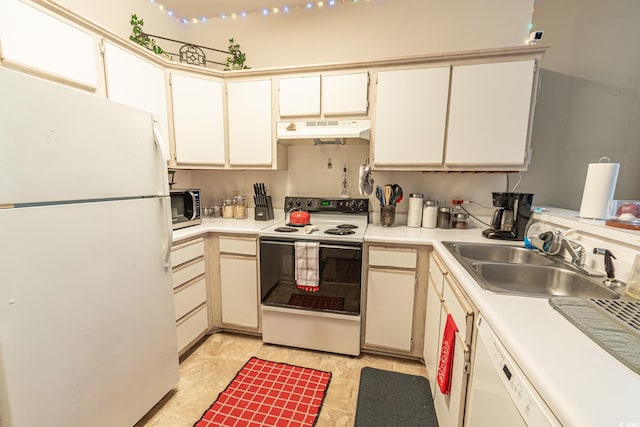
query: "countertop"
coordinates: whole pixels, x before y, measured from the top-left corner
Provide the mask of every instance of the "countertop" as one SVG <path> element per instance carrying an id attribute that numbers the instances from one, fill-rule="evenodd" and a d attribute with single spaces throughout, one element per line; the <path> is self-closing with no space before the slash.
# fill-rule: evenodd
<path id="1" fill-rule="evenodd" d="M 405 226 L 383 227 L 378 224 L 369 224 L 365 236 L 365 242 L 417 244 L 432 245 L 506 347 L 563 426 L 596 427 L 611 426 L 640 427 L 640 377 L 602 349 L 551 307 L 547 299 L 496 294 L 483 290 L 441 243 L 445 241 L 473 241 L 501 244 L 506 242 L 484 239 L 481 234 L 482 228 L 471 228 L 466 230 L 410 228 Z M 604 227 L 604 221 L 584 220 L 575 217 L 575 212 L 551 208 L 538 215 L 538 219 L 559 221 L 568 227 L 587 227 L 587 231 L 640 246 L 640 232 L 631 232 Z M 180 240 L 207 232 L 244 233 L 255 234 L 277 221 L 269 221 L 205 219 L 202 225 L 174 231 L 174 241 Z"/>
<path id="2" fill-rule="evenodd" d="M 202 224 L 179 229 L 173 231 L 173 242 L 176 243 L 183 240 L 210 232 L 240 234 L 250 234 L 257 235 L 262 230 L 278 222 L 282 221 L 284 217 L 276 217 L 276 219 L 268 221 L 258 221 L 251 219 L 233 219 L 211 218 L 203 218 Z"/>

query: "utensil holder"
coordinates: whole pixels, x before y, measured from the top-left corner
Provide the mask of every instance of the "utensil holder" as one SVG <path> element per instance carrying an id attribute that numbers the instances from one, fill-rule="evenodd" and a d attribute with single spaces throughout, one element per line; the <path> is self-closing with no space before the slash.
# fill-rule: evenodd
<path id="1" fill-rule="evenodd" d="M 380 222 L 382 226 L 387 227 L 393 226 L 395 219 L 395 211 L 396 205 L 385 205 L 381 206 L 380 217 Z"/>
<path id="2" fill-rule="evenodd" d="M 266 221 L 274 219 L 274 214 L 271 196 L 266 196 L 267 206 L 256 206 L 254 213 L 254 219 L 258 221 Z"/>

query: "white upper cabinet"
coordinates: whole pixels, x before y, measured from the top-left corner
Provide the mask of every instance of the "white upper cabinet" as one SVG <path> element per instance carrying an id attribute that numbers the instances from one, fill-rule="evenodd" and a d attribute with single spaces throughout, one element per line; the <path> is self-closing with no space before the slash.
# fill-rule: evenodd
<path id="1" fill-rule="evenodd" d="M 368 72 L 357 73 L 334 75 L 322 75 L 322 114 L 327 115 L 366 114 L 368 109 Z"/>
<path id="2" fill-rule="evenodd" d="M 273 162 L 271 80 L 256 80 L 252 81 L 241 81 L 227 83 L 228 131 L 229 135 L 229 162 L 231 166 L 270 166 Z"/>
<path id="3" fill-rule="evenodd" d="M 521 61 L 454 66 L 452 73 L 451 96 L 447 145 L 444 162 L 449 165 L 522 165 L 527 163 L 528 138 L 535 70 L 535 59 Z"/>
<path id="4" fill-rule="evenodd" d="M 207 78 L 200 78 L 181 74 L 171 73 L 171 86 L 176 160 L 178 164 L 210 164 L 225 165 L 225 148 L 223 86 L 221 81 Z"/>
<path id="5" fill-rule="evenodd" d="M 449 84 L 450 67 L 399 70 L 379 72 L 377 76 L 377 96 L 374 126 L 373 157 L 375 165 L 442 165 Z"/>
<path id="6" fill-rule="evenodd" d="M 1 0 L 0 5 L 0 37 L 2 61 L 40 71 L 95 90 L 98 85 L 97 71 L 98 67 L 98 56 L 96 52 L 96 40 L 93 35 L 64 22 L 18 0 Z"/>
<path id="7" fill-rule="evenodd" d="M 279 110 L 280 116 L 316 116 L 320 115 L 320 75 L 309 76 L 288 78 L 279 79 Z"/>
<path id="8" fill-rule="evenodd" d="M 279 113 L 281 117 L 317 117 L 321 115 L 329 116 L 350 115 L 366 115 L 368 110 L 368 72 L 363 72 L 355 73 L 323 75 L 318 74 L 314 75 L 282 78 L 279 79 Z"/>
<path id="9" fill-rule="evenodd" d="M 133 53 L 107 42 L 105 46 L 105 56 L 106 78 L 108 98 L 126 105 L 147 111 L 157 116 L 163 141 L 161 145 L 167 158 L 169 154 L 169 141 L 166 86 L 164 69 L 149 62 Z"/>

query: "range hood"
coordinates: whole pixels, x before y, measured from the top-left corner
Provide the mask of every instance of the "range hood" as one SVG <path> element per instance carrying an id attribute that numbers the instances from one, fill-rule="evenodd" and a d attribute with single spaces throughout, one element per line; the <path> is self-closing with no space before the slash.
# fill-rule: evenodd
<path id="1" fill-rule="evenodd" d="M 316 145 L 337 145 L 344 144 L 348 138 L 354 143 L 367 144 L 370 138 L 371 120 L 320 120 L 318 121 L 290 121 L 277 123 L 277 136 L 278 140 L 286 145 L 311 142 Z"/>

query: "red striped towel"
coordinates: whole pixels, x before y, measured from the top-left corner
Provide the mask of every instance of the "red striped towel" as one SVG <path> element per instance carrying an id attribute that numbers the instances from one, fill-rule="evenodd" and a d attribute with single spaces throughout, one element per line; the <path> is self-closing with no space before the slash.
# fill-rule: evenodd
<path id="1" fill-rule="evenodd" d="M 440 390 L 443 395 L 448 395 L 450 391 L 451 375 L 453 363 L 455 340 L 455 335 L 458 329 L 452 316 L 448 314 L 442 341 L 441 351 L 437 375 L 437 380 Z"/>
<path id="2" fill-rule="evenodd" d="M 296 286 L 300 289 L 307 291 L 315 292 L 319 291 L 319 242 L 303 242 L 295 241 L 295 274 Z"/>

